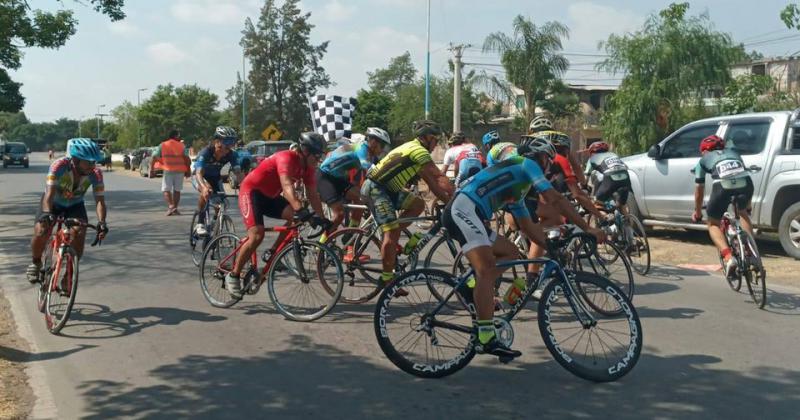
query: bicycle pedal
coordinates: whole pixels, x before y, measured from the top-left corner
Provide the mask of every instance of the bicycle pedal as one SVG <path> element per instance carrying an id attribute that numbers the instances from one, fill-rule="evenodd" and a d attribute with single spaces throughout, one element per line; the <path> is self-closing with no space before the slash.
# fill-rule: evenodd
<path id="1" fill-rule="evenodd" d="M 498 356 L 498 359 L 501 363 L 506 364 L 507 364 L 514 360 L 514 357 L 506 356 Z"/>

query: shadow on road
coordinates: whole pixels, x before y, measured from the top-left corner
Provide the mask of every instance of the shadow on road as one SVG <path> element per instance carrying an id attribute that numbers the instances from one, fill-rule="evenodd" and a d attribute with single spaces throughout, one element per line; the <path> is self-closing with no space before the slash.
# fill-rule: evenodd
<path id="1" fill-rule="evenodd" d="M 600 385 L 586 382 L 568 373 L 553 361 L 512 363 L 508 368 L 492 363 L 474 363 L 455 375 L 441 380 L 418 380 L 392 367 L 376 366 L 363 358 L 329 345 L 314 343 L 308 338 L 296 335 L 289 338 L 291 350 L 252 357 L 239 357 L 190 355 L 173 364 L 163 365 L 148 373 L 158 381 L 158 385 L 136 386 L 129 383 L 103 380 L 85 382 L 79 388 L 86 399 L 87 418 L 285 418 L 456 418 L 604 417 L 611 418 L 729 418 L 747 416 L 794 417 L 800 400 L 800 371 L 758 368 L 746 373 L 718 369 L 719 358 L 703 355 L 643 356 L 635 371 L 618 383 Z M 487 388 L 488 383 L 506 383 L 502 388 Z"/>
<path id="2" fill-rule="evenodd" d="M 685 277 L 704 276 L 709 276 L 710 274 L 706 271 L 698 270 L 689 268 L 663 265 L 653 265 L 646 277 L 650 279 L 672 281 L 682 281 Z"/>
<path id="3" fill-rule="evenodd" d="M 43 361 L 62 358 L 87 349 L 97 347 L 93 345 L 82 344 L 68 350 L 37 353 L 33 353 L 3 346 L 0 346 L 0 358 L 13 362 L 25 363 L 26 362 Z"/>
<path id="4" fill-rule="evenodd" d="M 212 322 L 225 321 L 226 317 L 200 312 L 167 307 L 147 307 L 123 310 L 115 313 L 106 305 L 86 303 L 76 303 L 70 316 L 69 324 L 60 332 L 62 336 L 73 338 L 90 339 L 102 339 L 126 336 L 137 333 L 149 327 L 160 325 L 177 325 L 187 321 L 206 322 Z"/>
<path id="5" fill-rule="evenodd" d="M 800 296 L 794 294 L 782 293 L 769 288 L 769 283 L 767 283 L 767 302 L 764 308 L 765 311 L 776 314 L 785 315 L 800 316 Z M 746 290 L 746 285 L 742 287 Z"/>
<path id="6" fill-rule="evenodd" d="M 647 237 L 684 242 L 688 242 L 701 245 L 710 245 L 710 240 L 707 232 L 690 230 L 658 228 L 648 231 Z M 763 237 L 756 238 L 758 247 L 761 252 L 763 258 L 776 258 L 780 257 L 784 258 L 787 256 L 780 244 L 777 240 Z"/>

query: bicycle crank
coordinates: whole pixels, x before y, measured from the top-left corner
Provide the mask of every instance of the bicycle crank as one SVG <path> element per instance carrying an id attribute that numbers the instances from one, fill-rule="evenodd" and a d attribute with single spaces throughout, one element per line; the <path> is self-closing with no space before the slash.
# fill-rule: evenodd
<path id="1" fill-rule="evenodd" d="M 498 341 L 507 347 L 511 347 L 513 343 L 515 335 L 513 328 L 509 322 L 503 318 L 499 317 L 494 317 L 493 319 L 496 332 L 496 337 Z"/>

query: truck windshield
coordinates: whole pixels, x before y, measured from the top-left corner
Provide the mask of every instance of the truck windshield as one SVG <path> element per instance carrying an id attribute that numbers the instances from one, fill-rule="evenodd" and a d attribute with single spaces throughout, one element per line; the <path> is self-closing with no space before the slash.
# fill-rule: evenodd
<path id="1" fill-rule="evenodd" d="M 7 153 L 23 154 L 27 152 L 27 150 L 26 146 L 22 145 L 7 145 L 6 149 Z"/>

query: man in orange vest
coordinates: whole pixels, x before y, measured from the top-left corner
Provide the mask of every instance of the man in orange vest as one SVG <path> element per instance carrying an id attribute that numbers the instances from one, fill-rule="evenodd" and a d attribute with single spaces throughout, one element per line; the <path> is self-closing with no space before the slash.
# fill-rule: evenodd
<path id="1" fill-rule="evenodd" d="M 184 177 L 187 178 L 191 175 L 190 170 L 190 160 L 188 156 L 188 152 L 180 139 L 180 134 L 178 130 L 172 130 L 169 134 L 169 138 L 160 144 L 153 156 L 154 160 L 159 161 L 163 169 L 162 190 L 166 202 L 168 206 L 166 216 L 176 215 L 180 215 L 178 208 Z"/>

